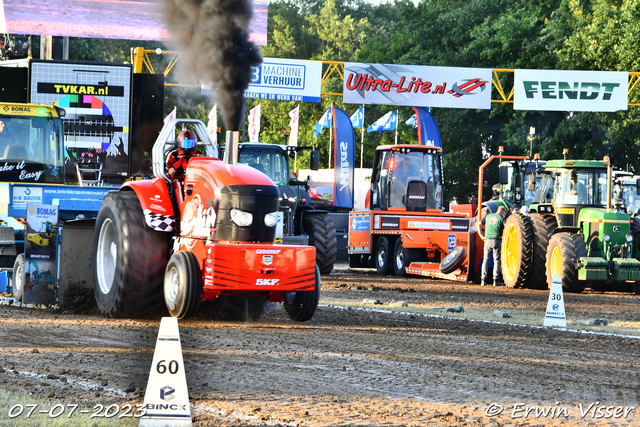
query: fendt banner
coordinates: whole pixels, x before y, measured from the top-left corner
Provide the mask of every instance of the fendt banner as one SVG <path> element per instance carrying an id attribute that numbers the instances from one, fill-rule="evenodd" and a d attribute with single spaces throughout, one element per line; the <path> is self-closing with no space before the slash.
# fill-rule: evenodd
<path id="1" fill-rule="evenodd" d="M 610 112 L 628 109 L 628 72 L 551 70 L 522 70 L 516 69 L 514 74 L 514 110 L 552 111 Z"/>
<path id="2" fill-rule="evenodd" d="M 360 63 L 345 62 L 344 67 L 343 103 L 407 106 L 454 108 L 491 109 L 491 84 L 492 70 L 479 68 L 444 67 Z"/>
<path id="3" fill-rule="evenodd" d="M 253 77 L 245 93 L 246 98 L 301 102 L 320 102 L 322 73 L 322 61 L 316 61 L 299 60 L 291 59 L 263 58 L 263 62 L 257 67 L 252 67 Z"/>

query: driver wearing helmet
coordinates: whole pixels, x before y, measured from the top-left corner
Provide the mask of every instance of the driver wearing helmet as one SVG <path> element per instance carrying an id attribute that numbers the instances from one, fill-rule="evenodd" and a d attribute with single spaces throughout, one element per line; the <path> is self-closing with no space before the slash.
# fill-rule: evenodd
<path id="1" fill-rule="evenodd" d="M 168 171 L 167 175 L 173 179 L 184 179 L 188 162 L 193 156 L 197 156 L 196 150 L 195 150 L 197 142 L 196 136 L 194 132 L 190 130 L 183 130 L 178 138 L 178 146 L 177 150 L 171 153 L 167 161 Z"/>

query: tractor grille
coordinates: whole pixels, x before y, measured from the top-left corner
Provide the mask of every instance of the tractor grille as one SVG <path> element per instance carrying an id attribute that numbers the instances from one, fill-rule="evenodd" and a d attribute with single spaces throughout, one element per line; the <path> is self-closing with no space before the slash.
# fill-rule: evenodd
<path id="1" fill-rule="evenodd" d="M 264 214 L 278 211 L 280 194 L 276 186 L 247 185 L 231 185 L 221 189 L 216 228 L 216 240 L 222 240 L 248 242 L 273 242 L 275 238 L 276 228 L 264 226 Z M 247 227 L 239 227 L 231 220 L 230 211 L 234 208 L 253 214 L 253 224 Z"/>

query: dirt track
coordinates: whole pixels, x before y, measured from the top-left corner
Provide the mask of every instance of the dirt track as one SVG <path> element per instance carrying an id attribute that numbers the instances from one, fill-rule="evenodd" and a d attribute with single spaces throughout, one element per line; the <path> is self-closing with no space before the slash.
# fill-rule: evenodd
<path id="1" fill-rule="evenodd" d="M 220 323 L 196 318 L 180 322 L 181 341 L 195 425 L 294 425 L 317 426 L 351 425 L 480 426 L 565 426 L 640 425 L 640 339 L 580 333 L 514 325 L 336 307 L 322 305 L 310 322 L 295 325 L 280 308 L 269 309 L 259 323 Z M 0 306 L 1 331 L 0 362 L 0 389 L 21 390 L 49 398 L 52 404 L 141 402 L 150 369 L 159 324 L 158 320 L 109 320 L 96 315 L 75 315 L 49 311 Z M 361 301 L 364 297 L 427 304 L 449 298 L 457 303 L 488 307 L 530 307 L 545 310 L 548 294 L 541 291 L 520 291 L 420 279 L 397 280 L 343 270 L 323 278 L 323 301 Z M 591 294 L 572 297 L 566 311 L 615 315 L 633 322 L 640 320 L 640 297 L 623 294 Z M 538 411 L 551 408 L 545 416 Z"/>

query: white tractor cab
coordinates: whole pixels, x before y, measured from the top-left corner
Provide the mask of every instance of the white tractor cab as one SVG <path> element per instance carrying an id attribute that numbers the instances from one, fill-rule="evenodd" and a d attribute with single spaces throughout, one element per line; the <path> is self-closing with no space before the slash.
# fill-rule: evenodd
<path id="1" fill-rule="evenodd" d="M 640 176 L 634 175 L 630 172 L 622 171 L 613 171 L 613 201 L 614 207 L 623 210 L 632 217 L 636 217 L 640 215 Z"/>

